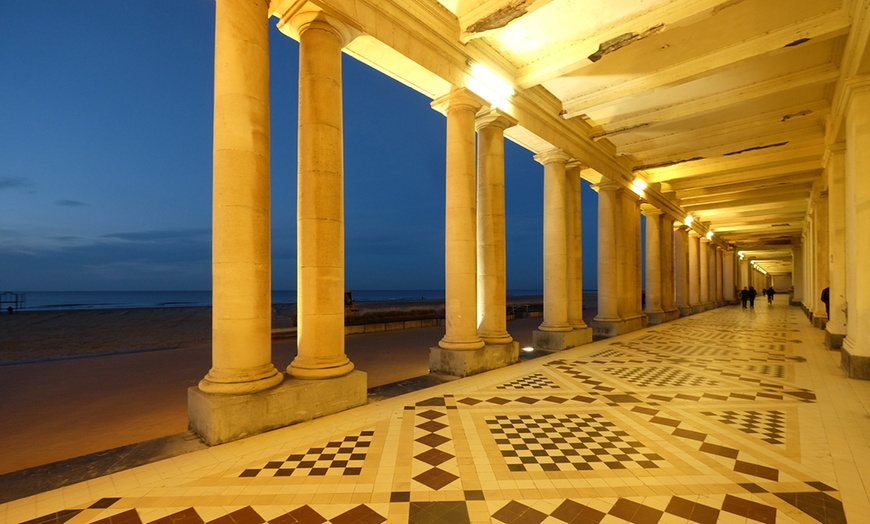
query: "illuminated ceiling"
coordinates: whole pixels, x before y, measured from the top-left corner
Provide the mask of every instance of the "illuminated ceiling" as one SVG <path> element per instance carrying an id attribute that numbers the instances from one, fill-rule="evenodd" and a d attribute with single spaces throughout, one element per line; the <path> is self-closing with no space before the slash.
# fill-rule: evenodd
<path id="1" fill-rule="evenodd" d="M 511 139 L 537 153 L 558 146 L 590 167 L 582 176 L 595 182 L 603 175 L 627 186 L 637 175 L 648 181 L 648 199 L 676 218 L 690 212 L 698 228 L 715 232 L 717 241 L 752 253 L 752 258 L 768 261 L 770 272 L 791 272 L 791 246 L 799 241 L 815 196 L 826 190 L 822 175 L 827 141 L 837 141 L 843 112 L 838 105 L 845 80 L 868 71 L 867 0 L 440 0 L 319 0 L 311 2 L 343 19 L 363 33 L 345 51 L 433 98 L 442 95 L 453 85 L 465 85 L 471 65 L 482 62 L 497 71 L 516 88 L 509 111 L 521 123 L 507 132 Z M 273 0 L 273 10 L 280 18 L 300 7 L 301 2 Z"/>

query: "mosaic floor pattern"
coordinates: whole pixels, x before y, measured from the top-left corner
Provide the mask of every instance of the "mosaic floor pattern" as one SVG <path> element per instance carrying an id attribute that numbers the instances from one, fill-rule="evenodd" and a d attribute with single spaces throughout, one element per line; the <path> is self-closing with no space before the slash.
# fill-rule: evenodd
<path id="1" fill-rule="evenodd" d="M 246 523 L 536 523 L 846 523 L 848 513 L 829 434 L 818 430 L 833 397 L 817 392 L 812 363 L 823 347 L 803 342 L 795 336 L 816 337 L 798 309 L 776 306 L 755 314 L 737 307 L 723 308 L 613 339 L 527 361 L 511 367 L 375 403 L 351 411 L 126 471 L 0 506 L 0 522 L 133 524 Z"/>

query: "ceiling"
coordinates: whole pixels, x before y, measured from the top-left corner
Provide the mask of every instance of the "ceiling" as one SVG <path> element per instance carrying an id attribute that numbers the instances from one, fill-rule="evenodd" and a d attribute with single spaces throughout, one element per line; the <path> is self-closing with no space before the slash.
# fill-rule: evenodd
<path id="1" fill-rule="evenodd" d="M 596 182 L 603 175 L 628 185 L 635 176 L 647 181 L 649 200 L 677 218 L 690 213 L 700 228 L 713 231 L 718 242 L 744 251 L 772 273 L 792 271 L 791 244 L 799 242 L 814 198 L 825 190 L 826 135 L 833 142 L 843 116 L 836 114 L 838 93 L 845 78 L 866 70 L 867 29 L 863 26 L 868 0 L 437 0 L 324 0 L 315 2 L 363 32 L 346 51 L 432 97 L 443 95 L 453 85 L 462 85 L 472 62 L 486 63 L 516 87 L 508 110 L 521 124 L 508 130 L 508 137 L 536 152 L 555 147 L 563 148 L 590 167 L 582 176 Z M 275 0 L 277 16 L 287 16 L 292 0 Z"/>

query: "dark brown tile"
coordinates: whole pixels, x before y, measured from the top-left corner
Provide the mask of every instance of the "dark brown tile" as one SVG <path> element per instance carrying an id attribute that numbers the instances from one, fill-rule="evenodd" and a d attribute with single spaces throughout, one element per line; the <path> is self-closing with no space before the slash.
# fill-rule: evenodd
<path id="1" fill-rule="evenodd" d="M 413 457 L 432 466 L 436 466 L 454 457 L 453 455 L 434 448 L 419 454 Z"/>
<path id="2" fill-rule="evenodd" d="M 523 396 L 525 397 L 523 397 L 517 398 L 516 401 L 519 402 L 530 405 L 539 402 L 539 399 L 532 398 Z"/>
<path id="3" fill-rule="evenodd" d="M 561 404 L 568 401 L 568 399 L 560 397 L 553 396 L 549 396 L 544 399 L 544 400 L 550 402 Z"/>
<path id="4" fill-rule="evenodd" d="M 141 524 L 142 522 L 136 509 L 132 509 L 116 514 L 107 518 L 96 521 L 92 524 Z M 201 519 L 197 522 L 202 523 Z"/>
<path id="5" fill-rule="evenodd" d="M 656 416 L 652 418 L 651 417 L 650 422 L 666 426 L 677 427 L 681 422 L 678 420 L 661 417 Z"/>
<path id="6" fill-rule="evenodd" d="M 415 476 L 413 479 L 433 489 L 438 490 L 458 479 L 460 477 L 436 467 Z"/>
<path id="7" fill-rule="evenodd" d="M 663 512 L 654 508 L 649 507 L 627 499 L 620 498 L 609 511 L 609 514 L 635 524 L 656 524 L 661 519 Z"/>
<path id="8" fill-rule="evenodd" d="M 433 420 L 445 416 L 445 414 L 441 412 L 433 410 L 428 410 L 424 412 L 418 413 L 417 412 L 417 416 L 428 419 Z"/>
<path id="9" fill-rule="evenodd" d="M 705 442 L 699 449 L 700 451 L 734 459 L 738 456 L 739 451 L 736 449 L 717 445 Z"/>
<path id="10" fill-rule="evenodd" d="M 89 508 L 109 508 L 121 498 L 103 498 L 92 504 Z"/>
<path id="11" fill-rule="evenodd" d="M 83 510 L 65 510 L 49 514 L 30 520 L 22 522 L 21 524 L 62 524 L 73 518 L 75 516 L 79 514 Z"/>
<path id="12" fill-rule="evenodd" d="M 700 524 L 715 524 L 718 520 L 720 511 L 712 507 L 677 497 L 673 497 L 665 511 L 668 513 L 673 514 Z"/>
<path id="13" fill-rule="evenodd" d="M 360 505 L 331 519 L 331 524 L 379 524 L 387 521 L 387 519 L 370 508 L 365 505 Z"/>
<path id="14" fill-rule="evenodd" d="M 261 524 L 266 521 L 255 511 L 249 506 L 235 511 L 219 518 L 209 521 L 209 524 Z"/>
<path id="15" fill-rule="evenodd" d="M 417 427 L 426 431 L 435 432 L 448 427 L 446 424 L 432 420 L 418 425 Z"/>
<path id="16" fill-rule="evenodd" d="M 506 524 L 539 524 L 547 518 L 546 514 L 520 503 L 516 501 L 511 501 L 491 516 Z"/>
<path id="17" fill-rule="evenodd" d="M 776 496 L 792 505 L 818 521 L 825 524 L 846 524 L 846 518 L 842 503 L 838 500 L 827 493 L 821 492 L 801 492 L 797 493 L 775 493 Z"/>
<path id="18" fill-rule="evenodd" d="M 420 443 L 434 448 L 447 442 L 451 439 L 434 433 L 430 433 L 415 440 Z"/>
<path id="19" fill-rule="evenodd" d="M 202 519 L 192 507 L 151 522 L 150 524 L 204 524 Z"/>
<path id="20" fill-rule="evenodd" d="M 734 472 L 742 473 L 775 481 L 778 480 L 778 470 L 769 467 L 737 460 L 734 467 Z"/>
<path id="21" fill-rule="evenodd" d="M 552 517 L 557 518 L 569 524 L 599 524 L 606 515 L 605 513 L 590 507 L 571 500 L 565 500 L 555 511 L 551 513 Z"/>
<path id="22" fill-rule="evenodd" d="M 707 436 L 706 434 L 695 431 L 680 428 L 676 428 L 672 433 L 672 435 L 683 438 L 686 438 L 703 442 Z"/>
<path id="23" fill-rule="evenodd" d="M 465 502 L 463 501 L 438 501 L 434 502 L 415 502 L 410 504 L 408 524 L 437 524 L 441 523 L 460 524 L 468 524 L 470 520 Z"/>
<path id="24" fill-rule="evenodd" d="M 309 506 L 305 505 L 298 508 L 290 512 L 270 521 L 270 524 L 322 524 L 328 521 Z"/>
<path id="25" fill-rule="evenodd" d="M 748 518 L 767 524 L 775 524 L 776 520 L 776 509 L 772 507 L 730 495 L 726 495 L 722 507 L 722 511 L 724 511 Z"/>

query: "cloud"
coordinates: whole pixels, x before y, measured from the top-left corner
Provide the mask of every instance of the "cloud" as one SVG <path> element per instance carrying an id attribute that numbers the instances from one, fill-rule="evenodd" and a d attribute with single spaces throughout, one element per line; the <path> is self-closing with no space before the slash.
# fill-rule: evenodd
<path id="1" fill-rule="evenodd" d="M 63 199 L 55 201 L 55 204 L 59 206 L 70 207 L 79 207 L 88 206 L 88 204 L 76 200 Z"/>
<path id="2" fill-rule="evenodd" d="M 29 179 L 24 177 L 0 176 L 0 190 L 4 190 L 25 187 L 29 187 L 35 184 Z"/>
<path id="3" fill-rule="evenodd" d="M 204 228 L 183 228 L 181 229 L 174 229 L 156 230 L 132 232 L 122 232 L 103 235 L 102 238 L 113 240 L 121 240 L 127 242 L 150 243 L 160 243 L 197 242 L 205 240 L 210 240 L 212 230 Z"/>

